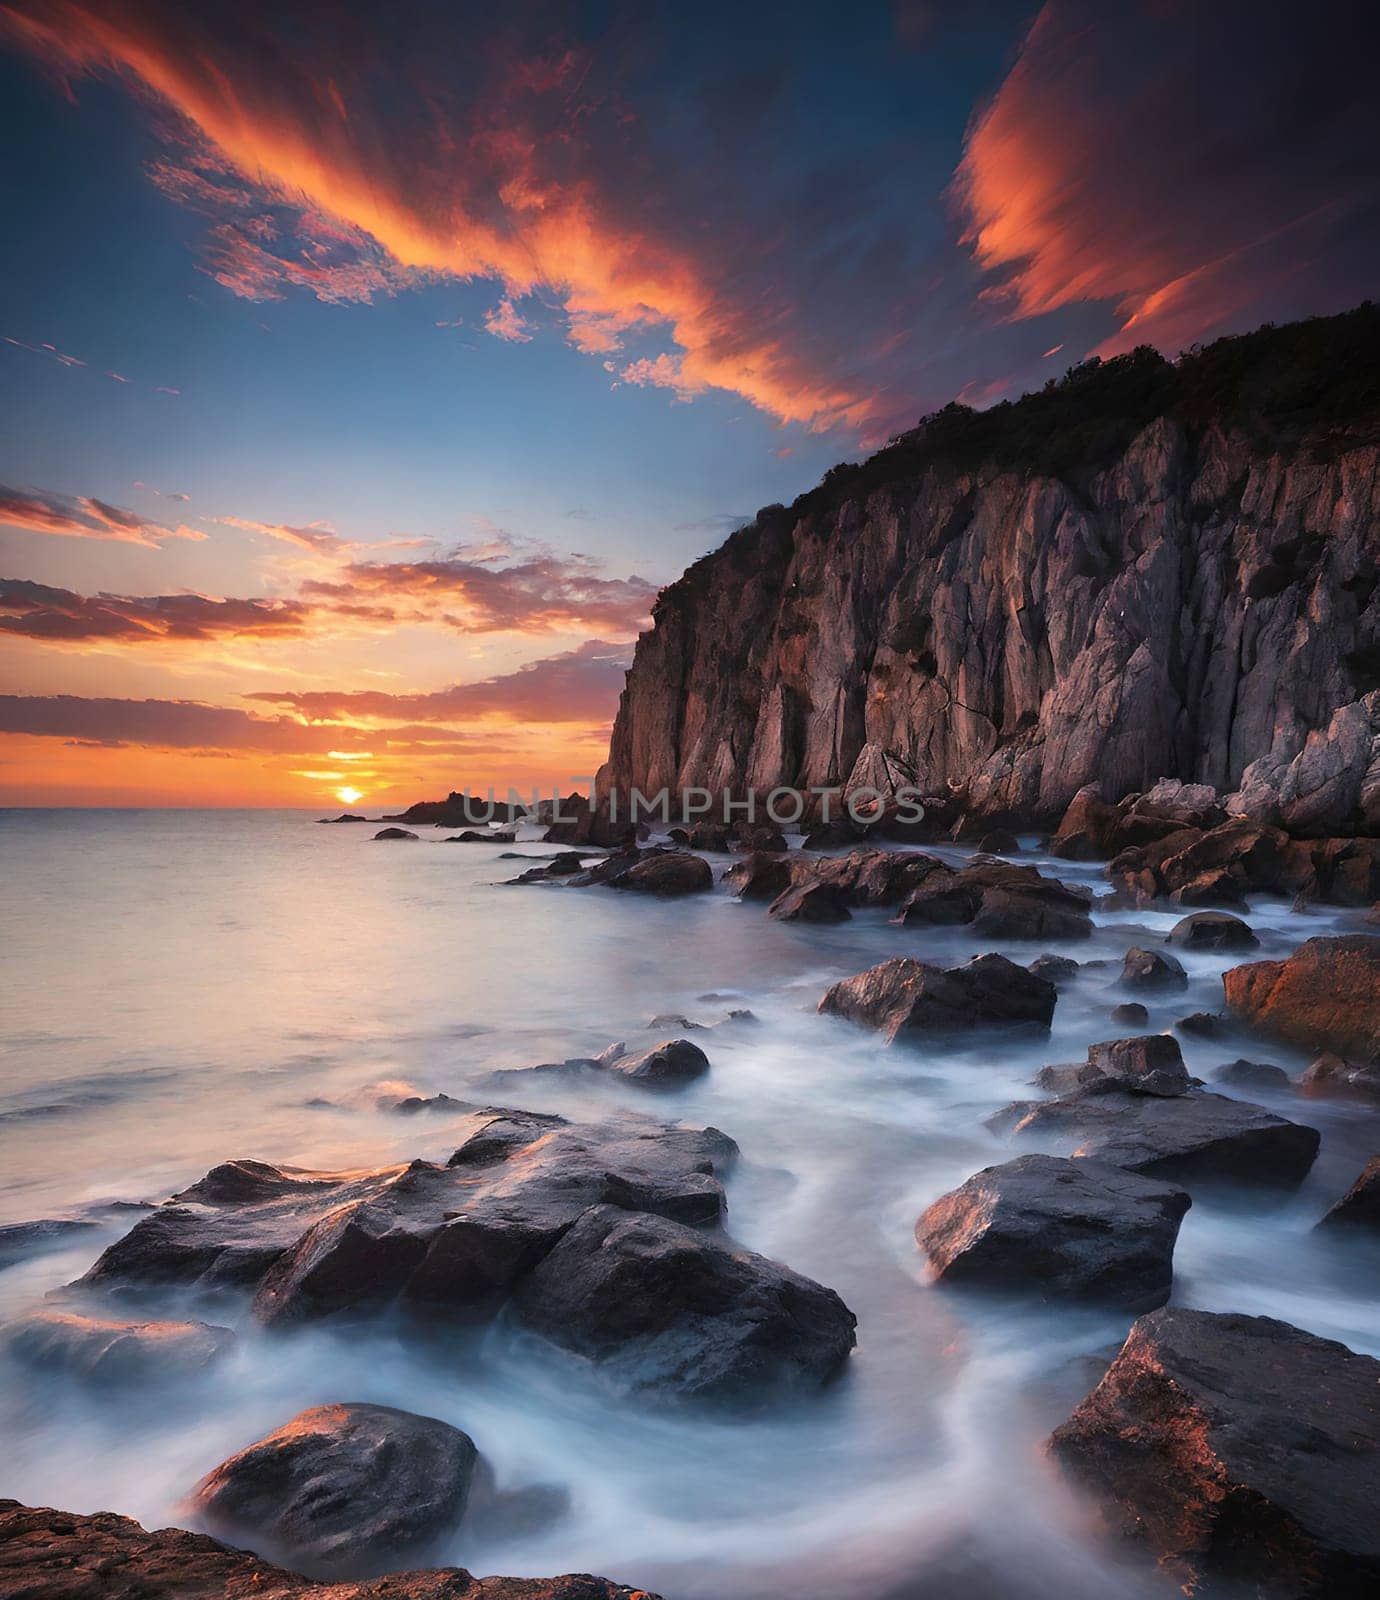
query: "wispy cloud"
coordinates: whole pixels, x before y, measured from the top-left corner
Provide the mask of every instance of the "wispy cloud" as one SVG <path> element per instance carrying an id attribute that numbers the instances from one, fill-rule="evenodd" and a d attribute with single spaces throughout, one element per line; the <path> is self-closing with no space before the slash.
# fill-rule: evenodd
<path id="1" fill-rule="evenodd" d="M 483 316 L 483 325 L 487 332 L 496 337 L 509 342 L 528 343 L 532 340 L 531 325 L 518 313 L 510 296 L 506 296 Z"/>
<path id="2" fill-rule="evenodd" d="M 67 495 L 45 490 L 11 488 L 0 483 L 0 524 L 44 534 L 112 541 L 157 548 L 169 539 L 204 541 L 207 536 L 203 531 L 183 525 L 171 528 L 95 498 Z"/>
<path id="3" fill-rule="evenodd" d="M 85 596 L 67 590 L 20 579 L 0 579 L 0 634 L 53 643 L 104 642 L 143 644 L 171 641 L 204 641 L 228 638 L 298 636 L 306 632 L 312 608 L 293 600 L 215 598 L 196 594 L 142 597 L 106 595 Z"/>

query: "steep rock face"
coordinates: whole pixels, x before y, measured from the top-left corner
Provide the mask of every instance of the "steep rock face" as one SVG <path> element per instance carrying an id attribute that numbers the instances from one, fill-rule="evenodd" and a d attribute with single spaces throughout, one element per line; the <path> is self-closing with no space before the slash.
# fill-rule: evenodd
<path id="1" fill-rule="evenodd" d="M 1084 475 L 932 465 L 853 497 L 809 496 L 802 515 L 773 507 L 662 593 L 630 670 L 599 792 L 695 787 L 739 793 L 843 784 L 867 744 L 912 767 L 926 795 L 962 791 L 970 812 L 1053 823 L 1082 785 L 1093 783 L 1111 800 L 1170 776 L 1236 792 L 1234 808 L 1310 832 L 1380 825 L 1380 697 L 1373 693 L 1380 650 L 1380 451 L 1369 441 L 1328 451 L 1257 446 L 1243 432 L 1160 417 L 1144 426 L 1112 464 Z"/>

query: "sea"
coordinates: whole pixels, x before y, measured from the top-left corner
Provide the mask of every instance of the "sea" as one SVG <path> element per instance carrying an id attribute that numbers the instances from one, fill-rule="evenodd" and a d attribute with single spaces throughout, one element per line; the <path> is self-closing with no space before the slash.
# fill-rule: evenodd
<path id="1" fill-rule="evenodd" d="M 1047 1063 L 1082 1060 L 1089 1043 L 1128 1032 L 1110 1021 L 1126 949 L 1163 938 L 1174 914 L 1098 909 L 1094 939 L 1061 949 L 1089 965 L 1062 988 L 1049 1037 L 977 1035 L 900 1050 L 815 1008 L 830 983 L 898 953 L 952 966 L 983 949 L 963 928 L 898 928 L 878 909 L 831 927 L 781 923 L 725 890 L 667 901 L 602 889 L 504 883 L 554 848 L 537 842 L 444 844 L 445 830 L 422 828 L 418 842 L 375 843 L 370 825 L 323 826 L 303 811 L 71 809 L 0 811 L 0 1223 L 69 1216 L 98 1224 L 71 1246 L 0 1269 L 0 1318 L 22 1315 L 81 1274 L 140 1212 L 230 1157 L 334 1170 L 448 1155 L 451 1118 L 389 1110 L 400 1088 L 597 1119 L 640 1115 L 723 1129 L 743 1156 L 727 1183 L 731 1237 L 836 1289 L 858 1316 L 858 1348 L 838 1382 L 786 1409 L 733 1420 L 617 1397 L 585 1366 L 498 1323 L 462 1354 L 371 1327 L 264 1334 L 242 1319 L 232 1359 L 191 1389 L 93 1392 L 0 1367 L 0 1495 L 76 1511 L 114 1510 L 154 1527 L 180 1523 L 188 1489 L 223 1458 L 316 1403 L 373 1400 L 449 1421 L 470 1434 L 504 1486 L 556 1485 L 568 1510 L 539 1529 L 467 1532 L 437 1555 L 479 1573 L 595 1572 L 676 1600 L 900 1600 L 911 1595 L 1145 1597 L 1179 1592 L 1143 1555 L 1108 1540 L 1093 1507 L 1059 1473 L 1044 1445 L 1126 1336 L 1129 1315 L 957 1295 L 929 1284 L 912 1230 L 931 1200 L 1012 1152 L 983 1124 Z M 1323 1131 L 1320 1160 L 1295 1194 L 1197 1196 L 1177 1245 L 1174 1304 L 1272 1316 L 1380 1356 L 1374 1263 L 1335 1253 L 1312 1228 L 1380 1146 L 1380 1113 L 1353 1103 L 1302 1098 L 1293 1089 L 1250 1097 Z M 492 1072 L 656 1041 L 651 1017 L 668 1012 L 693 1020 L 712 1070 L 692 1086 L 653 1098 L 624 1082 L 539 1076 L 497 1094 Z M 1256 899 L 1247 914 L 1265 957 L 1285 955 L 1307 937 L 1360 929 L 1363 913 Z M 1150 1031 L 1222 1005 L 1221 972 L 1240 957 L 1188 954 L 1188 988 L 1147 997 Z M 1189 1069 L 1204 1076 L 1238 1054 L 1300 1072 L 1306 1057 L 1265 1043 L 1182 1037 Z M 1032 838 L 1024 857 L 1067 881 L 1105 889 L 1101 867 L 1044 859 Z M 1042 947 L 1006 943 L 1004 953 L 1028 962 Z"/>

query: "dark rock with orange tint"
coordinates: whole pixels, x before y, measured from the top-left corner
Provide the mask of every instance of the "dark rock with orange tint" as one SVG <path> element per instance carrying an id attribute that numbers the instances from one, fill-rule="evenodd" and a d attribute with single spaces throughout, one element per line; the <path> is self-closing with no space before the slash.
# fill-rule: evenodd
<path id="1" fill-rule="evenodd" d="M 792 922 L 835 923 L 851 919 L 851 912 L 843 892 L 831 884 L 817 882 L 800 884 L 787 889 L 772 902 L 768 909 L 769 915 L 778 920 Z"/>
<path id="2" fill-rule="evenodd" d="M 1185 1190 L 1097 1162 L 1029 1154 L 982 1171 L 929 1206 L 916 1224 L 916 1236 L 936 1281 L 1026 1295 L 1045 1300 L 1086 1300 L 1143 1310 L 1162 1305 L 1171 1292 L 1173 1252 L 1181 1221 L 1192 1201 Z"/>
<path id="3" fill-rule="evenodd" d="M 1094 1494 L 1119 1532 L 1143 1546 L 1187 1590 L 1250 1594 L 1265 1600 L 1361 1600 L 1380 1588 L 1380 1362 L 1274 1319 L 1171 1308 L 1141 1317 L 1103 1379 L 1051 1438 L 1051 1450 L 1075 1478 Z"/>
<path id="4" fill-rule="evenodd" d="M 1311 938 L 1285 961 L 1262 961 L 1230 969 L 1222 977 L 1229 1010 L 1242 1022 L 1306 1047 L 1330 1050 L 1356 1061 L 1368 1062 L 1380 1058 L 1380 938 L 1363 935 Z"/>
<path id="5" fill-rule="evenodd" d="M 1380 1241 L 1380 1155 L 1370 1160 L 1350 1188 L 1328 1211 L 1318 1225 L 1319 1228 L 1363 1231 Z"/>
<path id="6" fill-rule="evenodd" d="M 999 1027 L 1049 1028 L 1057 996 L 1053 984 L 997 954 L 987 954 L 947 971 L 904 956 L 891 959 L 832 986 L 819 1003 L 818 1010 L 881 1031 L 889 1042 L 897 1043 L 931 1034 Z"/>
<path id="7" fill-rule="evenodd" d="M 678 1088 L 703 1076 L 709 1071 L 710 1063 L 704 1051 L 687 1039 L 670 1039 L 635 1054 L 620 1054 L 605 1064 L 603 1069 L 612 1075 L 642 1087 L 657 1089 Z"/>
<path id="8" fill-rule="evenodd" d="M 398 1567 L 429 1552 L 463 1517 L 478 1467 L 478 1452 L 467 1434 L 439 1420 L 373 1404 L 331 1404 L 304 1411 L 277 1430 L 238 1451 L 201 1480 L 191 1494 L 188 1506 L 197 1522 L 213 1535 L 257 1547 L 260 1552 L 315 1577 L 360 1577 Z"/>
<path id="9" fill-rule="evenodd" d="M 629 1391 L 651 1391 L 712 1406 L 753 1408 L 766 1401 L 817 1388 L 840 1369 L 855 1344 L 856 1319 L 836 1293 L 778 1263 L 663 1218 L 601 1206 L 585 1213 L 517 1291 L 513 1307 L 524 1324 L 563 1349 L 596 1361 L 607 1380 Z"/>
<path id="10" fill-rule="evenodd" d="M 461 1568 L 413 1570 L 360 1582 L 322 1583 L 270 1563 L 245 1550 L 231 1548 L 206 1535 L 170 1528 L 148 1531 L 129 1518 L 107 1513 L 88 1515 L 24 1506 L 13 1500 L 0 1500 L 0 1593 L 37 1600 L 658 1600 L 654 1595 L 590 1575 L 576 1574 L 547 1579 L 488 1577 L 479 1580 Z"/>

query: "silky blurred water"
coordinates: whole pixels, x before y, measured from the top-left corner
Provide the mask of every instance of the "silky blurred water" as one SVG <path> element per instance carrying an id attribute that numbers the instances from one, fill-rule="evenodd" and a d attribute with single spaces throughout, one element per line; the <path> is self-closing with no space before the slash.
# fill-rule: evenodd
<path id="1" fill-rule="evenodd" d="M 570 1514 L 542 1532 L 500 1540 L 469 1534 L 443 1555 L 478 1572 L 594 1571 L 683 1600 L 848 1600 L 928 1594 L 1133 1597 L 1172 1592 L 1146 1565 L 1101 1543 L 1092 1516 L 1047 1463 L 1041 1445 L 1124 1335 L 1130 1318 L 967 1301 L 925 1286 L 911 1229 L 930 1199 L 1011 1152 L 981 1125 L 1046 1063 L 1081 1059 L 1089 1042 L 1129 1031 L 1108 1021 L 1124 950 L 1171 927 L 1167 914 L 1099 913 L 1097 938 L 1066 953 L 1109 960 L 1062 990 L 1050 1039 L 984 1039 L 900 1052 L 813 1010 L 828 983 L 897 952 L 952 965 L 980 951 L 961 929 L 901 930 L 869 911 L 838 927 L 785 926 L 723 892 L 664 903 L 612 891 L 499 885 L 542 845 L 446 845 L 432 828 L 415 844 L 375 844 L 370 826 L 322 826 L 299 812 L 1 811 L 0 1222 L 92 1213 L 104 1226 L 75 1247 L 0 1271 L 0 1315 L 15 1316 L 81 1272 L 132 1217 L 91 1208 L 160 1198 L 231 1156 L 333 1168 L 448 1155 L 447 1119 L 379 1110 L 371 1086 L 387 1082 L 592 1118 L 631 1110 L 724 1128 L 744 1151 L 728 1186 L 733 1236 L 836 1288 L 859 1316 L 859 1347 L 843 1380 L 789 1414 L 728 1423 L 611 1399 L 592 1374 L 495 1326 L 472 1350 L 423 1350 L 385 1330 L 262 1336 L 246 1325 L 231 1364 L 191 1390 L 99 1396 L 2 1374 L 0 1494 L 81 1511 L 111 1508 L 162 1526 L 203 1471 L 311 1403 L 375 1399 L 465 1427 L 505 1484 L 558 1483 L 570 1493 Z M 1324 1130 L 1323 1154 L 1305 1187 L 1282 1203 L 1200 1196 L 1184 1224 L 1176 1259 L 1176 1303 L 1273 1315 L 1380 1354 L 1373 1266 L 1311 1236 L 1311 1226 L 1380 1146 L 1380 1116 L 1356 1106 L 1285 1095 L 1253 1097 Z M 695 1034 L 713 1062 L 709 1077 L 669 1098 L 610 1083 L 535 1078 L 497 1093 L 485 1080 L 494 1069 L 594 1053 L 614 1039 L 650 1044 L 652 1015 L 677 1011 L 710 1026 L 744 1005 L 760 1020 Z M 1313 935 L 1358 927 L 1358 912 L 1297 913 L 1263 900 L 1248 914 L 1268 957 Z M 1192 956 L 1189 991 L 1148 998 L 1151 1030 L 1221 1004 L 1222 957 Z M 1251 1041 L 1183 1041 L 1191 1071 L 1244 1055 L 1299 1070 L 1304 1058 Z M 1102 886 L 1100 868 L 1042 862 L 1065 880 Z M 1025 961 L 1041 946 L 1004 945 Z"/>

